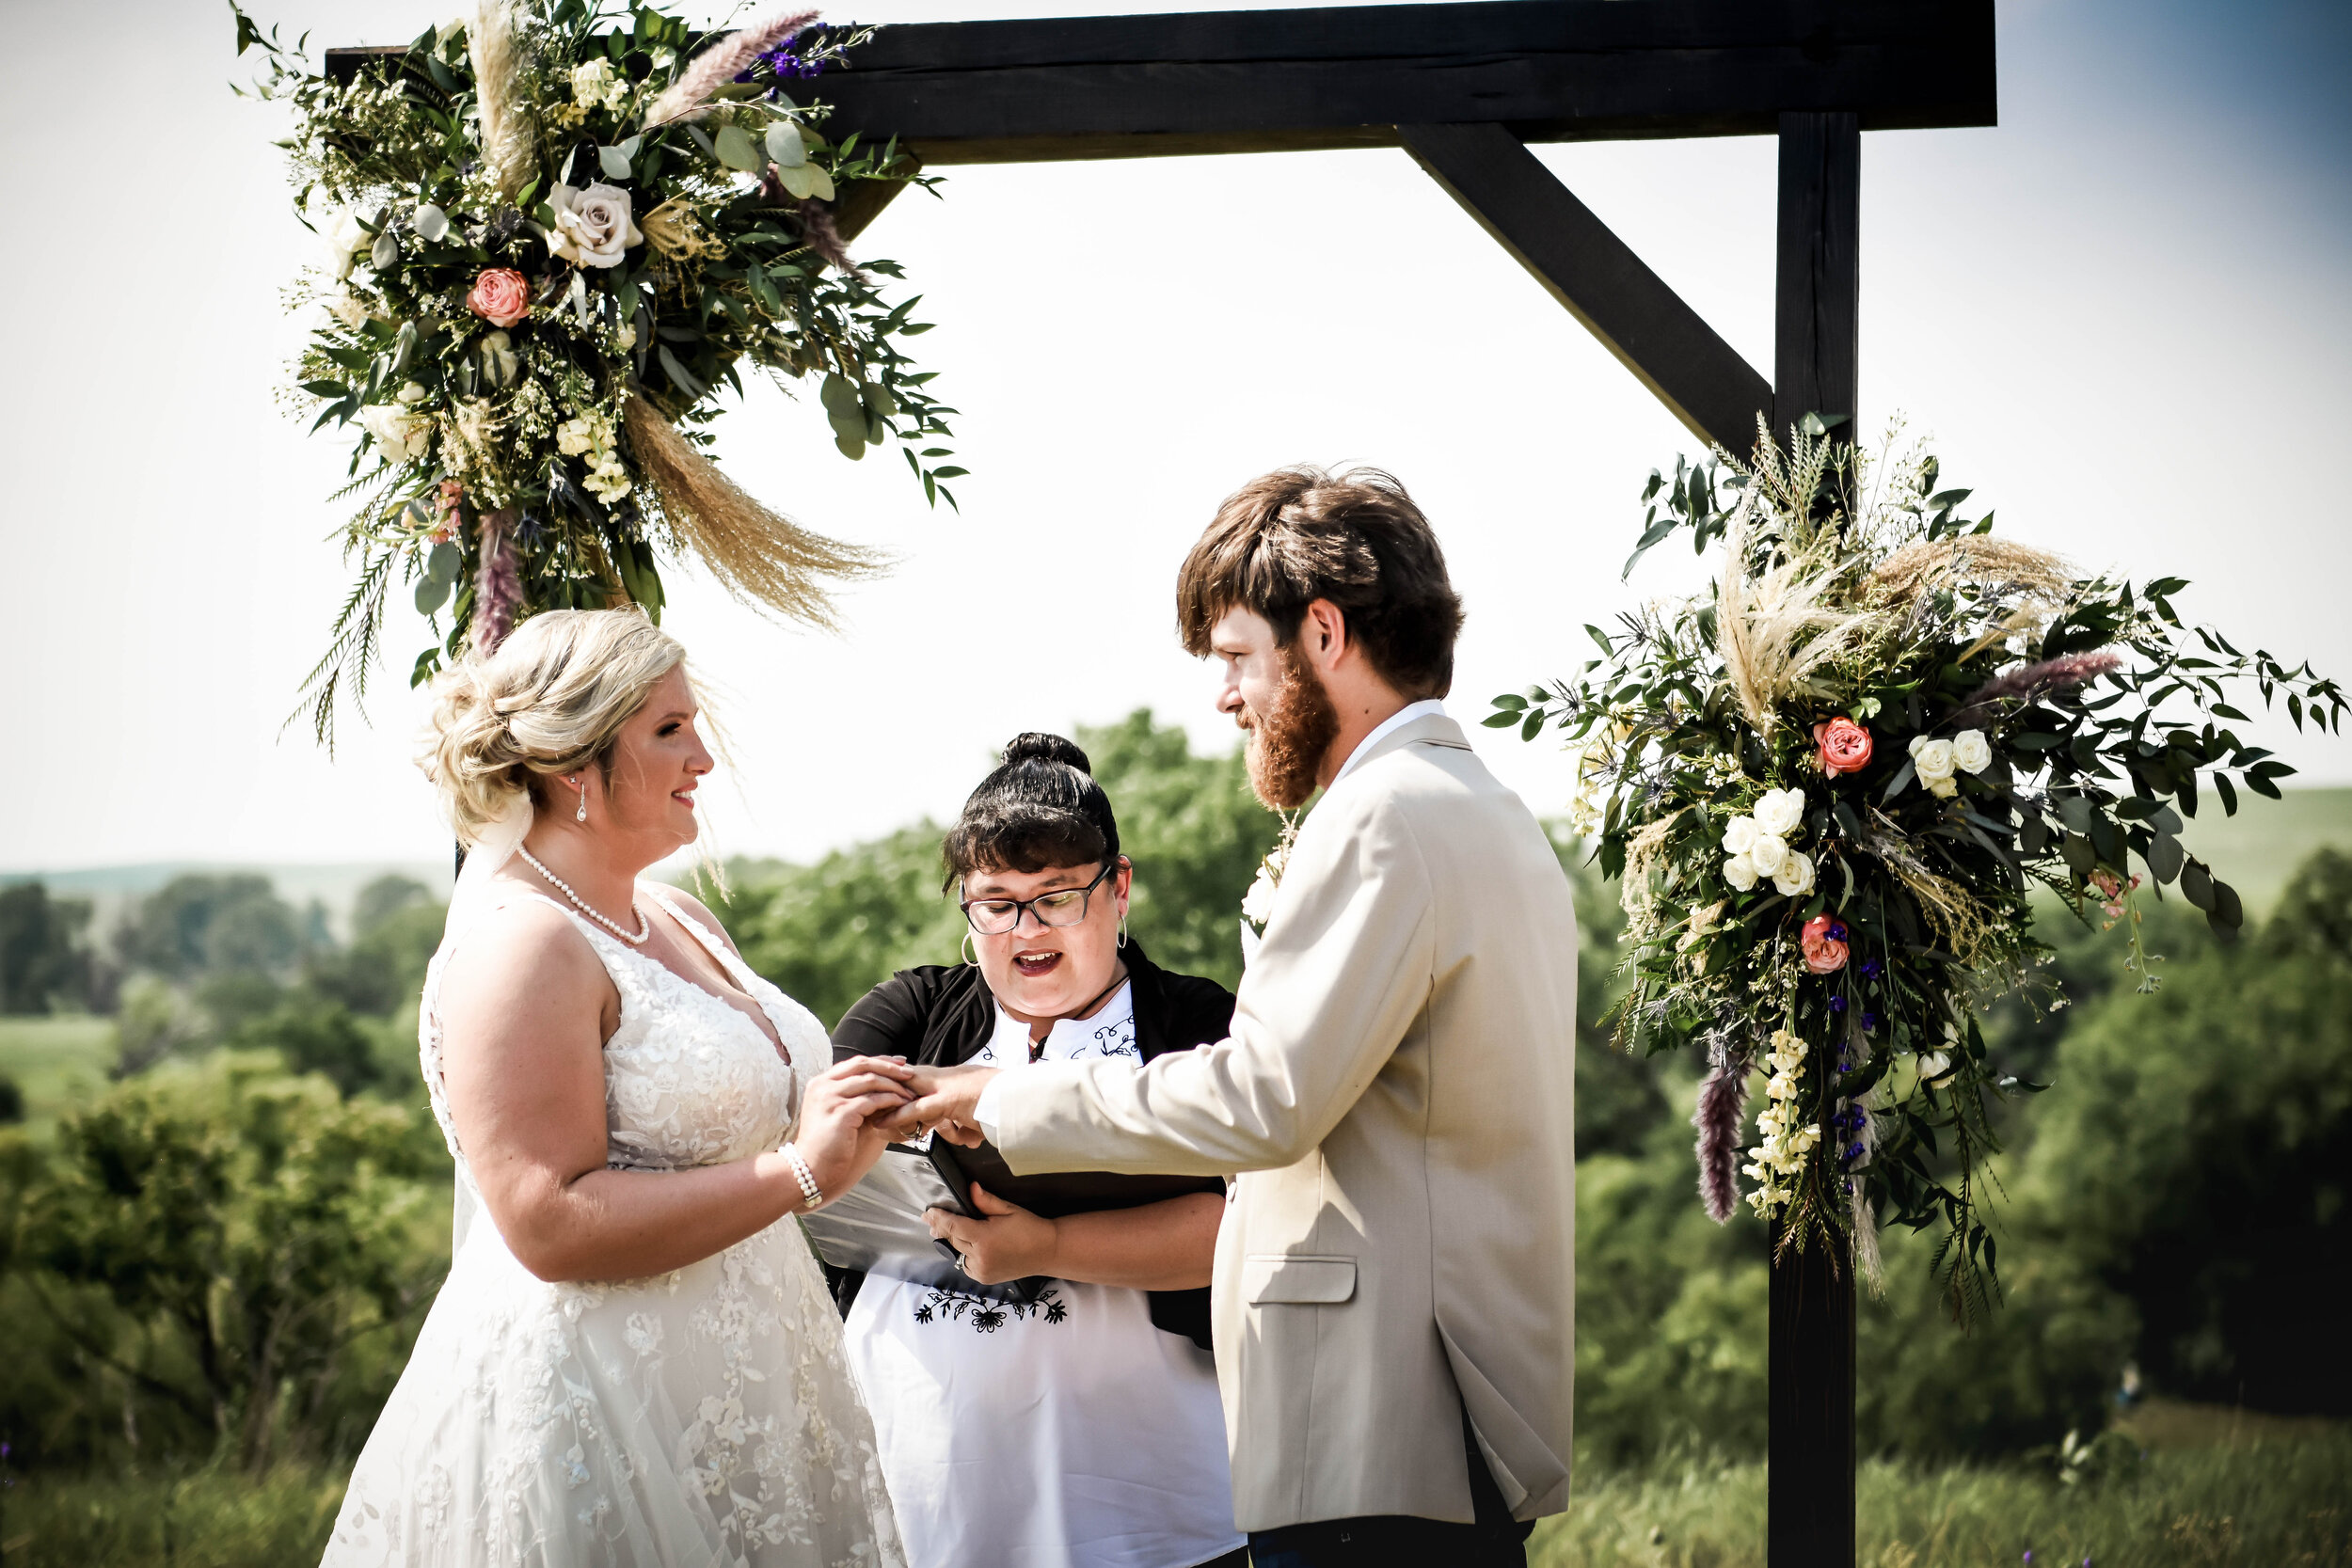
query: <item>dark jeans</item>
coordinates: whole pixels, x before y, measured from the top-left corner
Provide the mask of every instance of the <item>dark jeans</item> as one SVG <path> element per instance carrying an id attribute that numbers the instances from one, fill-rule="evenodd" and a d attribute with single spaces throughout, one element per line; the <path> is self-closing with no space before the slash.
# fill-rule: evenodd
<path id="1" fill-rule="evenodd" d="M 1309 1523 L 1250 1533 L 1252 1568 L 1525 1568 L 1524 1544 L 1534 1526 L 1514 1521 L 1476 1445 L 1465 1414 L 1463 1430 L 1475 1521 L 1466 1525 L 1408 1516 L 1373 1516 Z"/>

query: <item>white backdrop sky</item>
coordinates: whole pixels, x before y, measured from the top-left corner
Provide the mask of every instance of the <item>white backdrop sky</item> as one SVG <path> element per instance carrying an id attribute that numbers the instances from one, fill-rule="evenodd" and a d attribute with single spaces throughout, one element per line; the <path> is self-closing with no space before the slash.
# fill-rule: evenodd
<path id="1" fill-rule="evenodd" d="M 903 262 L 937 330 L 916 341 L 959 420 L 963 513 L 929 512 L 896 454 L 842 461 L 816 411 L 763 388 L 722 420 L 722 456 L 755 493 L 820 529 L 904 554 L 895 577 L 850 595 L 844 639 L 777 627 L 679 572 L 668 618 L 724 702 L 736 763 L 710 802 L 721 849 L 803 857 L 955 806 L 1010 733 L 1109 720 L 1147 704 L 1220 748 L 1232 735 L 1207 708 L 1214 682 L 1170 635 L 1172 569 L 1220 498 L 1255 472 L 1292 460 L 1375 462 L 1405 478 L 1438 527 L 1470 610 L 1454 710 L 1581 659 L 1580 624 L 1692 580 L 1690 558 L 1651 561 L 1621 587 L 1641 481 L 1690 438 L 1399 150 L 1317 154 L 948 169 L 943 199 L 902 198 L 858 247 Z M 122 0 L 104 8 L 4 0 L 11 48 L 0 62 L 0 136 L 14 191 L 0 278 L 11 330 L 0 406 L 8 740 L 0 782 L 0 870 L 150 861 L 434 861 L 449 839 L 408 757 L 421 711 L 403 683 L 423 625 L 396 609 L 375 697 L 331 761 L 281 723 L 346 580 L 327 535 L 345 451 L 273 403 L 304 325 L 278 298 L 316 245 L 288 215 L 278 110 L 231 97 L 227 9 L 210 0 Z M 2340 460 L 2352 413 L 2352 23 L 2338 4 L 2022 0 L 2000 8 L 2001 128 L 1865 137 L 1861 380 L 1866 431 L 1902 411 L 2011 531 L 2095 567 L 2194 579 L 2181 608 L 2332 673 L 2352 674 Z M 1742 139 L 1543 148 L 1540 155 L 1755 365 L 1770 369 L 1773 144 Z M 262 0 L 258 14 L 323 42 L 405 40 L 452 0 Z M 1481 731 L 1481 752 L 1541 812 L 1560 810 L 1565 771 L 1555 752 Z M 837 15 L 885 22 L 1157 8 L 878 0 Z M 2279 723 L 2256 728 L 2312 782 L 2352 782 L 2352 748 Z"/>

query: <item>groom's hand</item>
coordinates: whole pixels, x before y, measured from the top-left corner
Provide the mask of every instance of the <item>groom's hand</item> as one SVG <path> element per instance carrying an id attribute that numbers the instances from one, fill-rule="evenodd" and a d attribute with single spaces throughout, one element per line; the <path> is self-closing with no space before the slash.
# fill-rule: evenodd
<path id="1" fill-rule="evenodd" d="M 975 1220 L 940 1209 L 927 1210 L 926 1218 L 935 1238 L 948 1242 L 958 1253 L 964 1274 L 977 1283 L 990 1284 L 1052 1272 L 1059 1234 L 1056 1222 L 1000 1199 L 975 1181 L 971 1187 L 971 1200 L 985 1218 Z"/>
<path id="2" fill-rule="evenodd" d="M 961 1147 L 975 1147 L 984 1139 L 975 1112 L 982 1091 L 1001 1069 L 985 1067 L 914 1067 L 908 1069 L 904 1087 L 914 1098 L 892 1116 L 886 1125 L 893 1138 L 919 1137 L 928 1130 Z"/>

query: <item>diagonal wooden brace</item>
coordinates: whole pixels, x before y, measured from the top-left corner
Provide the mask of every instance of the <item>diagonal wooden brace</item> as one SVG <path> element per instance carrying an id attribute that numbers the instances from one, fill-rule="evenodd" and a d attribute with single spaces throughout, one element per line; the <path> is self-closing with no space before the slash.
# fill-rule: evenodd
<path id="1" fill-rule="evenodd" d="M 1772 388 L 1555 177 L 1509 129 L 1495 122 L 1397 126 L 1403 148 L 1695 436 L 1744 454 L 1754 443 L 1757 417 L 1772 411 Z"/>

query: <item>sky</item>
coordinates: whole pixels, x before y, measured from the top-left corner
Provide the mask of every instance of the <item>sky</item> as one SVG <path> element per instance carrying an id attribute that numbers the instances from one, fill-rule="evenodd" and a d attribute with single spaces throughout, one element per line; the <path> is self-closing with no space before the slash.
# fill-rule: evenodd
<path id="1" fill-rule="evenodd" d="M 720 456 L 753 493 L 818 530 L 896 552 L 896 573 L 847 594 L 841 637 L 776 625 L 675 569 L 666 620 L 713 693 L 731 742 L 706 819 L 717 851 L 804 858 L 956 807 L 1012 733 L 1110 721 L 1142 705 L 1223 749 L 1213 673 L 1174 643 L 1173 569 L 1225 494 L 1287 462 L 1374 463 L 1402 477 L 1438 528 L 1469 610 L 1452 708 L 1475 721 L 1491 697 L 1581 662 L 1581 626 L 1698 581 L 1692 557 L 1655 555 L 1621 584 L 1644 480 L 1692 439 L 1398 150 L 946 169 L 939 198 L 904 196 L 855 247 L 900 262 L 936 330 L 914 342 L 955 407 L 962 512 L 931 511 L 895 453 L 842 460 L 817 408 L 762 387 L 720 420 Z M 284 721 L 348 580 L 330 535 L 349 449 L 280 405 L 307 319 L 280 297 L 318 250 L 289 213 L 280 109 L 240 98 L 227 8 L 196 0 L 121 0 L 106 11 L 131 48 L 93 39 L 83 7 L 1 0 L 0 140 L 19 197 L 0 261 L 11 373 L 0 382 L 0 544 L 12 594 L 0 620 L 8 741 L 0 764 L 0 872 L 152 862 L 440 862 L 450 837 L 412 761 L 423 711 L 405 674 L 427 633 L 401 605 L 367 709 L 330 758 Z M 2325 3 L 2025 0 L 1999 7 L 2000 127 L 1866 135 L 1863 166 L 1861 429 L 1902 416 L 2010 535 L 2059 550 L 2083 568 L 2191 578 L 2181 610 L 2339 677 L 2352 671 L 2342 460 L 2352 388 L 2352 8 Z M 1753 138 L 1542 147 L 1541 157 L 1754 365 L 1770 369 L 1774 145 Z M 453 0 L 262 0 L 255 14 L 320 43 L 405 40 Z M 1563 809 L 1567 765 L 1552 746 L 1473 729 L 1481 754 L 1542 814 Z M 876 0 L 836 16 L 881 23 L 1159 8 Z M 2352 783 L 2352 746 L 2277 722 L 2251 727 L 2313 783 Z"/>

